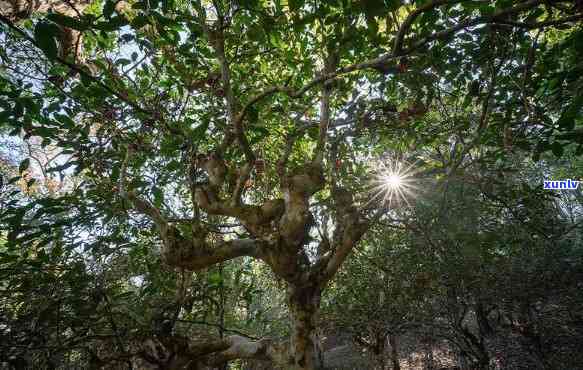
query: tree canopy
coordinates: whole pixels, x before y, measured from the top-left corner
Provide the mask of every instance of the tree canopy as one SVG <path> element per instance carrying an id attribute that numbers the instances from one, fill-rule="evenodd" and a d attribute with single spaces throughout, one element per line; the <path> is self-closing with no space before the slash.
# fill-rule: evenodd
<path id="1" fill-rule="evenodd" d="M 582 178 L 583 2 L 553 0 L 341 0 L 319 1 L 286 0 L 0 1 L 0 131 L 2 138 L 0 213 L 0 362 L 11 368 L 144 368 L 169 369 L 238 368 L 265 363 L 283 369 L 341 368 L 323 340 L 325 333 L 342 333 L 368 352 L 370 367 L 400 369 L 398 340 L 411 341 L 410 354 L 425 346 L 432 362 L 435 348 L 453 348 L 462 358 L 460 365 L 488 370 L 514 357 L 499 348 L 515 346 L 527 368 L 574 368 L 583 362 L 579 354 L 567 355 L 583 336 L 581 289 L 581 190 L 544 190 L 542 180 Z"/>

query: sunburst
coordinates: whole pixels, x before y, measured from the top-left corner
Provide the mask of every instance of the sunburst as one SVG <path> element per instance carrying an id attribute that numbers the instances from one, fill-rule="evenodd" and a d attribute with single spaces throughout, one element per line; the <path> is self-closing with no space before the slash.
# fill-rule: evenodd
<path id="1" fill-rule="evenodd" d="M 379 202 L 384 206 L 388 205 L 390 208 L 395 202 L 400 204 L 403 200 L 409 206 L 409 200 L 415 195 L 416 187 L 414 183 L 415 164 L 410 164 L 402 160 L 391 159 L 384 161 L 380 161 L 373 166 L 374 174 L 372 180 L 372 186 L 369 192 L 371 197 L 368 203 Z"/>

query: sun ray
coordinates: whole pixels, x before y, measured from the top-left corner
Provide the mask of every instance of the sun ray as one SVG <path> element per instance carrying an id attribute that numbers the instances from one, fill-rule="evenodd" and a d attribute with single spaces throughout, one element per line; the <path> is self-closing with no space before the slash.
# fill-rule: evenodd
<path id="1" fill-rule="evenodd" d="M 394 203 L 404 202 L 410 207 L 409 199 L 413 197 L 418 189 L 414 183 L 415 163 L 410 163 L 400 160 L 388 160 L 376 164 L 373 169 L 374 174 L 370 189 L 368 191 L 370 198 L 366 204 L 367 206 L 382 199 L 382 204 L 392 207 Z"/>

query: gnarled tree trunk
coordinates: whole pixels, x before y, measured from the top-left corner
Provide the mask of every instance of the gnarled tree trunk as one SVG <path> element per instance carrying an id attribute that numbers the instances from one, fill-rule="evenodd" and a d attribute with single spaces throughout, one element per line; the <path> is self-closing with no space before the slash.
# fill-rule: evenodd
<path id="1" fill-rule="evenodd" d="M 312 286 L 290 286 L 288 293 L 288 300 L 292 329 L 290 341 L 290 369 L 297 370 L 319 370 L 323 369 L 323 364 L 320 344 L 315 332 L 317 325 L 321 294 L 321 288 Z"/>

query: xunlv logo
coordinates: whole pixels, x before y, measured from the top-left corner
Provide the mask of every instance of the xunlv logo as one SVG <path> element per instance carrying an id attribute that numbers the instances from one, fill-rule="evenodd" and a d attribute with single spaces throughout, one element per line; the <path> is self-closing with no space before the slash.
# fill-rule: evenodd
<path id="1" fill-rule="evenodd" d="M 566 180 L 556 180 L 558 181 L 546 180 L 544 182 L 544 189 L 568 189 L 573 190 L 578 188 L 580 181 L 574 181 L 570 179 Z"/>

